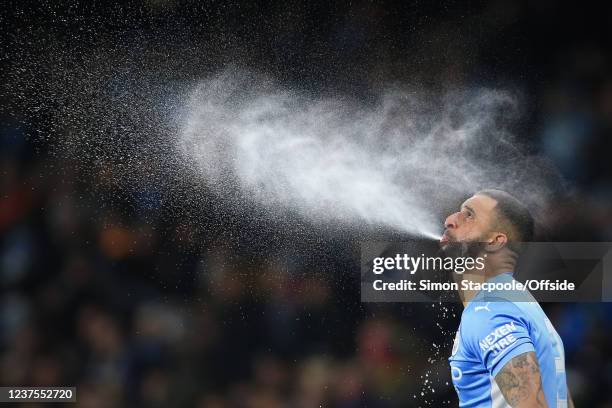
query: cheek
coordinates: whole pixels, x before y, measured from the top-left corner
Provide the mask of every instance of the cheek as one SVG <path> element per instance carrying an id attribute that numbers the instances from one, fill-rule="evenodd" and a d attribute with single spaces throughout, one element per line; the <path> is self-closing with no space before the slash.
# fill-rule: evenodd
<path id="1" fill-rule="evenodd" d="M 480 237 L 479 229 L 475 225 L 470 223 L 465 223 L 457 232 L 455 237 L 459 240 L 474 240 Z"/>
<path id="2" fill-rule="evenodd" d="M 485 240 L 485 234 L 486 236 L 485 230 L 482 226 L 475 224 L 471 226 L 470 227 L 470 232 L 469 230 L 470 239 L 474 241 L 484 242 Z"/>

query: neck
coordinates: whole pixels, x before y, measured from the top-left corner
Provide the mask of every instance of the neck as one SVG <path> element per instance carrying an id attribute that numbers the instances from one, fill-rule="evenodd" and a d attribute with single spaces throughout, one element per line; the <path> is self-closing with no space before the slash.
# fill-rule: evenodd
<path id="1" fill-rule="evenodd" d="M 465 280 L 477 283 L 483 283 L 500 274 L 510 272 L 514 272 L 515 264 L 515 260 L 503 254 L 487 254 L 484 268 L 482 270 L 474 269 L 466 271 L 461 277 L 460 282 Z M 465 290 L 459 289 L 459 294 L 465 309 L 479 291 L 475 290 Z"/>

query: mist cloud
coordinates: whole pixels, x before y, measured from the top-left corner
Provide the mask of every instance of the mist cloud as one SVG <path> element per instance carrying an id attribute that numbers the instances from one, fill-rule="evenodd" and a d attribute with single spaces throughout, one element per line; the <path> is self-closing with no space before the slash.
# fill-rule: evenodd
<path id="1" fill-rule="evenodd" d="M 193 174 L 221 196 L 230 197 L 240 195 L 271 208 L 286 207 L 320 222 L 337 222 L 383 226 L 435 239 L 443 228 L 439 212 L 453 199 L 487 187 L 503 188 L 516 194 L 531 203 L 540 203 L 547 198 L 548 187 L 537 164 L 538 159 L 525 153 L 509 129 L 520 113 L 519 99 L 507 91 L 487 89 L 451 91 L 440 95 L 402 87 L 380 91 L 372 103 L 346 98 L 308 96 L 276 85 L 267 78 L 247 72 L 231 70 L 201 81 L 189 94 L 177 137 L 177 150 L 189 161 Z"/>

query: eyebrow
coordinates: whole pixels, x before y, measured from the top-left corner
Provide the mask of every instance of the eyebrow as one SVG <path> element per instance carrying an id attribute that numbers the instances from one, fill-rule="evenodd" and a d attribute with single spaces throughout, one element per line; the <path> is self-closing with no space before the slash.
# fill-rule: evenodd
<path id="1" fill-rule="evenodd" d="M 467 208 L 470 211 L 475 214 L 476 213 L 473 208 L 469 206 L 464 204 L 463 207 Z"/>

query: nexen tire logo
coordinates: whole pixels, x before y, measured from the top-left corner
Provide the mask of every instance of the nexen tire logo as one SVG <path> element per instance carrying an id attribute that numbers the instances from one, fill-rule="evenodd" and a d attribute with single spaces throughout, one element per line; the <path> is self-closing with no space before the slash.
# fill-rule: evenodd
<path id="1" fill-rule="evenodd" d="M 496 329 L 489 334 L 482 340 L 479 343 L 480 349 L 484 352 L 491 350 L 495 354 L 497 354 L 517 340 L 512 332 L 517 330 L 514 322 L 504 324 L 504 325 Z"/>

